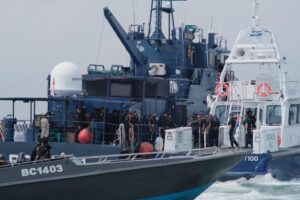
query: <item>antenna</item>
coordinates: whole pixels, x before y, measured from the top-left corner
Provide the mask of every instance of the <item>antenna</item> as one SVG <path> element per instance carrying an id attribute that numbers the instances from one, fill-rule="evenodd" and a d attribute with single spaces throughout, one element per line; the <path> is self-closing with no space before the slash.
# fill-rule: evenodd
<path id="1" fill-rule="evenodd" d="M 135 0 L 132 0 L 132 4 L 133 14 L 133 24 L 136 24 L 135 9 Z"/>
<path id="2" fill-rule="evenodd" d="M 211 16 L 211 20 L 210 29 L 210 33 L 214 32 L 213 31 L 213 16 Z"/>
<path id="3" fill-rule="evenodd" d="M 260 19 L 257 15 L 258 10 L 259 6 L 259 4 L 258 0 L 253 0 L 253 9 L 252 24 L 252 31 L 259 31 L 256 29 L 259 29 L 260 25 Z"/>
<path id="4" fill-rule="evenodd" d="M 149 38 L 156 40 L 157 40 L 165 39 L 162 28 L 162 17 L 163 13 L 167 14 L 168 16 L 168 22 L 169 32 L 168 34 L 170 40 L 170 30 L 172 25 L 173 27 L 172 26 L 173 31 L 175 29 L 174 16 L 173 14 L 175 10 L 173 8 L 173 1 L 187 1 L 185 0 L 152 0 L 151 3 L 151 7 L 149 24 L 148 37 Z M 151 31 L 152 17 L 152 16 L 155 15 L 155 29 L 151 36 L 150 38 Z M 163 6 L 163 2 L 168 2 L 168 4 L 167 6 Z"/>
<path id="5" fill-rule="evenodd" d="M 220 23 L 219 37 L 219 46 L 222 47 L 223 38 L 222 33 L 222 26 Z"/>
<path id="6" fill-rule="evenodd" d="M 152 12 L 155 12 L 155 29 L 151 37 L 151 38 L 156 39 L 164 39 L 165 37 L 162 31 L 162 15 L 163 9 L 162 4 L 162 0 L 152 0 L 151 5 L 151 12 L 150 16 L 149 29 L 150 29 L 152 18 Z M 150 35 L 150 30 L 149 33 Z"/>

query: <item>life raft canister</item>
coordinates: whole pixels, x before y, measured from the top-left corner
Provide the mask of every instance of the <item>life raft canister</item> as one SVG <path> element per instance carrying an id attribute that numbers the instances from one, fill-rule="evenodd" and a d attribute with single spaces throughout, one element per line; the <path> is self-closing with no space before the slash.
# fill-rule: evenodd
<path id="1" fill-rule="evenodd" d="M 229 88 L 228 84 L 224 83 L 218 83 L 215 89 L 215 92 L 217 96 L 223 97 L 227 96 L 229 92 Z"/>
<path id="2" fill-rule="evenodd" d="M 260 83 L 257 87 L 257 94 L 261 97 L 266 97 L 270 95 L 271 93 L 271 87 L 268 83 L 262 82 L 264 83 Z"/>

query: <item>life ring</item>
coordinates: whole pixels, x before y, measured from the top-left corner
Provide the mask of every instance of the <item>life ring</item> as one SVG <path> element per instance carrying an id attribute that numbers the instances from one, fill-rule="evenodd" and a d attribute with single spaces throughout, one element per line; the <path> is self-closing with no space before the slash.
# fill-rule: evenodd
<path id="1" fill-rule="evenodd" d="M 257 94 L 261 97 L 267 97 L 270 93 L 271 95 L 271 87 L 268 83 L 262 82 L 264 83 L 260 83 L 257 87 Z"/>
<path id="2" fill-rule="evenodd" d="M 218 83 L 215 89 L 215 92 L 217 96 L 223 97 L 227 96 L 229 92 L 229 88 L 228 84 L 224 83 Z"/>

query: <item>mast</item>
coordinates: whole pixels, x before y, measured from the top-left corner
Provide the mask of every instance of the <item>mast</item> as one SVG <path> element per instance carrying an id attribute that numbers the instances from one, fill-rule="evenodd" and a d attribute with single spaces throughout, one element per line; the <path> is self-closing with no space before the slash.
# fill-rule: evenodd
<path id="1" fill-rule="evenodd" d="M 151 39 L 155 39 L 157 40 L 161 39 L 165 39 L 165 37 L 162 31 L 162 0 L 157 0 L 152 0 L 152 6 L 153 6 L 153 2 L 155 1 L 155 7 L 154 7 L 151 8 L 151 12 L 155 11 L 155 29 L 151 37 Z M 150 21 L 149 26 L 151 26 L 151 18 Z"/>
<path id="2" fill-rule="evenodd" d="M 259 6 L 259 4 L 258 0 L 253 0 L 253 9 L 252 24 L 252 31 L 260 31 L 260 19 L 257 15 L 258 10 Z"/>
<path id="3" fill-rule="evenodd" d="M 175 28 L 174 16 L 173 1 L 187 1 L 185 0 L 152 0 L 151 4 L 151 8 L 148 33 L 148 38 L 150 38 L 154 40 L 159 40 L 166 39 L 162 29 L 162 21 L 163 13 L 167 14 L 168 16 L 168 39 L 170 39 L 172 34 L 172 38 L 176 37 L 175 36 L 173 32 L 172 32 Z M 152 18 L 152 17 L 155 13 L 155 20 L 154 25 L 155 29 L 150 37 L 151 32 Z M 163 5 L 163 2 L 165 2 L 169 5 Z M 155 12 L 154 14 L 152 13 Z M 172 26 L 172 30 L 171 29 Z"/>

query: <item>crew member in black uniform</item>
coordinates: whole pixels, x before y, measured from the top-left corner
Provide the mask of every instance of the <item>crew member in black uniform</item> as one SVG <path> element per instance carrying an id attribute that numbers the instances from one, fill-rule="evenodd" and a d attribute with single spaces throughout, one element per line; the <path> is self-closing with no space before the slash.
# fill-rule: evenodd
<path id="1" fill-rule="evenodd" d="M 214 134 L 215 130 L 215 125 L 212 115 L 209 115 L 207 119 L 207 135 L 208 133 L 207 138 L 207 147 L 211 147 L 214 146 L 215 140 L 215 132 Z"/>
<path id="2" fill-rule="evenodd" d="M 82 131 L 82 129 L 87 127 L 86 118 L 85 112 L 82 106 L 77 106 L 74 114 L 75 132 L 74 130 L 75 134 L 75 138 L 77 143 L 78 141 L 78 135 L 80 131 L 81 129 Z"/>
<path id="3" fill-rule="evenodd" d="M 214 142 L 214 146 L 220 147 L 219 146 L 219 132 L 220 122 L 216 115 L 213 116 L 214 129 L 213 133 L 214 137 L 213 135 Z"/>
<path id="4" fill-rule="evenodd" d="M 30 161 L 31 159 L 31 161 L 43 159 L 48 159 L 52 156 L 51 155 L 50 151 L 52 147 L 48 144 L 48 142 L 47 138 L 40 138 L 39 136 L 38 141 L 38 142 L 36 146 L 31 153 Z"/>
<path id="5" fill-rule="evenodd" d="M 148 119 L 149 130 L 150 134 L 150 142 L 154 142 L 157 136 L 158 136 L 157 133 L 157 123 L 156 114 L 154 113 L 150 115 Z"/>
<path id="6" fill-rule="evenodd" d="M 229 136 L 232 149 L 233 147 L 234 149 L 234 144 L 235 146 L 235 147 L 239 147 L 239 145 L 235 139 L 234 136 L 236 129 L 237 121 L 235 117 L 234 118 L 233 114 L 230 114 L 230 118 L 228 123 L 229 129 L 230 127 L 229 132 Z"/>
<path id="7" fill-rule="evenodd" d="M 3 165 L 7 164 L 6 163 L 6 162 L 4 154 L 0 154 L 0 166 Z"/>
<path id="8" fill-rule="evenodd" d="M 170 129 L 175 127 L 175 126 L 171 113 L 167 113 L 167 129 Z"/>
<path id="9" fill-rule="evenodd" d="M 207 121 L 205 116 L 204 115 L 200 115 L 199 119 L 200 123 L 199 121 L 200 131 L 200 144 L 203 149 L 204 145 L 204 140 L 206 140 L 205 136 L 206 138 L 205 130 L 207 126 Z"/>
<path id="10" fill-rule="evenodd" d="M 168 114 L 166 113 L 164 113 L 160 116 L 159 121 L 159 131 L 160 135 L 163 139 L 164 141 L 165 135 L 165 131 L 168 127 Z"/>
<path id="11" fill-rule="evenodd" d="M 250 146 L 253 147 L 253 131 L 251 130 L 255 129 L 255 121 L 256 121 L 254 116 L 252 116 L 252 111 L 250 110 L 248 110 L 246 114 L 246 119 L 244 120 L 244 124 L 246 132 L 246 141 L 245 148 L 248 148 L 248 145 L 252 145 Z"/>
<path id="12" fill-rule="evenodd" d="M 188 124 L 192 129 L 193 139 L 194 137 L 194 146 L 200 145 L 199 144 L 199 128 L 200 122 L 199 122 L 196 114 L 193 114 Z"/>
<path id="13" fill-rule="evenodd" d="M 132 121 L 131 121 L 133 126 L 134 136 L 135 139 L 134 140 L 135 143 L 138 142 L 138 133 L 137 135 L 138 131 L 138 126 L 140 119 L 139 121 L 139 116 L 137 112 L 135 111 L 133 111 L 132 116 Z"/>

